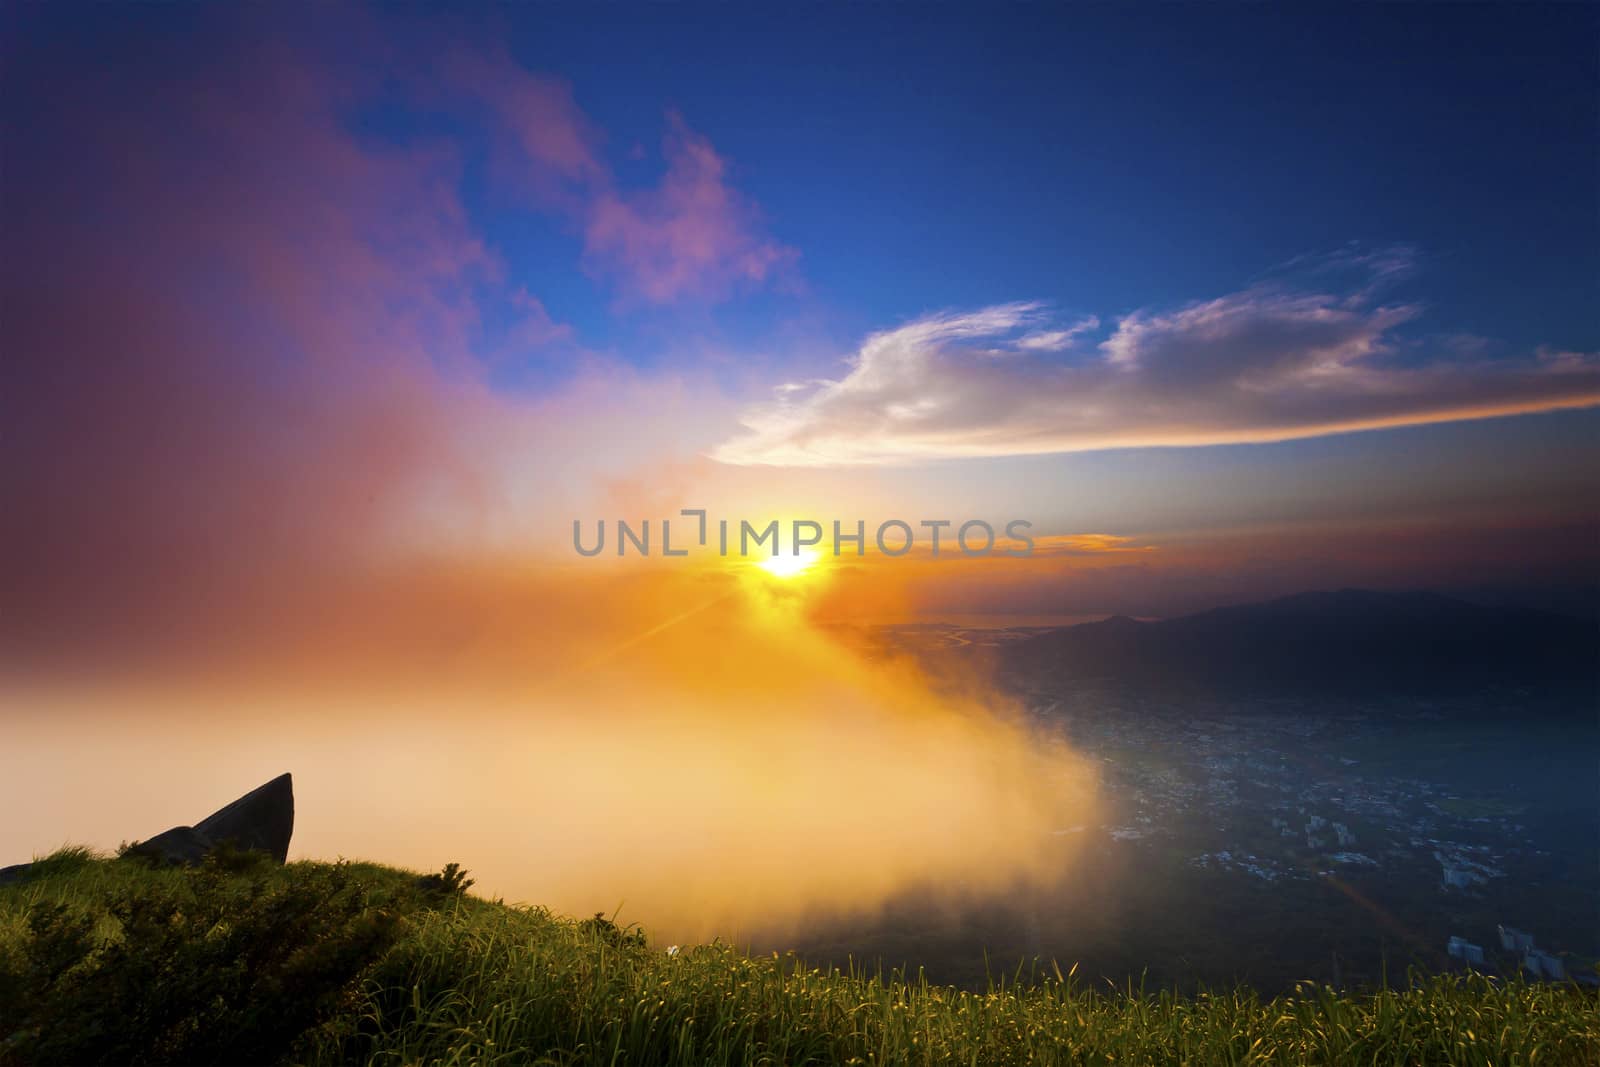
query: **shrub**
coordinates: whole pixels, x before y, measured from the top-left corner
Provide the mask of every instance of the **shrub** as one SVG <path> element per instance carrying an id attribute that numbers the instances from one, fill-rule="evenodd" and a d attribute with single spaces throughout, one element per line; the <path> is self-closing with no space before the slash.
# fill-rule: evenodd
<path id="1" fill-rule="evenodd" d="M 1308 985 L 1266 1001 L 1247 987 L 1185 997 L 1169 991 L 1098 989 L 1054 970 L 969 991 L 934 985 L 919 974 L 809 968 L 793 957 L 753 957 L 720 943 L 674 953 L 649 950 L 642 932 L 599 915 L 580 921 L 461 896 L 470 881 L 456 864 L 431 877 L 364 864 L 266 866 L 240 857 L 163 870 L 80 857 L 60 859 L 50 875 L 0 889 L 0 1065 L 70 1062 L 520 1063 L 706 1065 L 967 1063 L 994 1067 L 1142 1063 L 1298 1064 L 1600 1064 L 1600 1008 L 1589 990 L 1511 978 L 1409 975 L 1405 986 L 1352 993 Z"/>
<path id="2" fill-rule="evenodd" d="M 620 927 L 601 912 L 596 912 L 592 918 L 584 920 L 578 924 L 585 933 L 617 948 L 633 948 L 642 949 L 648 944 L 644 931 L 635 925 Z"/>
<path id="3" fill-rule="evenodd" d="M 457 863 L 450 862 L 440 872 L 426 875 L 417 880 L 418 887 L 429 904 L 437 905 L 455 897 L 461 896 L 475 883 Z"/>
<path id="4" fill-rule="evenodd" d="M 396 916 L 367 905 L 365 888 L 345 865 L 301 865 L 279 871 L 230 856 L 170 878 L 127 879 L 112 889 L 104 905 L 114 930 L 109 936 L 97 934 L 98 916 L 65 903 L 39 903 L 30 908 L 23 936 L 11 938 L 0 971 L 0 1062 L 34 1063 L 271 1062 L 284 1056 L 297 1036 L 348 1007 L 360 976 L 396 937 Z"/>

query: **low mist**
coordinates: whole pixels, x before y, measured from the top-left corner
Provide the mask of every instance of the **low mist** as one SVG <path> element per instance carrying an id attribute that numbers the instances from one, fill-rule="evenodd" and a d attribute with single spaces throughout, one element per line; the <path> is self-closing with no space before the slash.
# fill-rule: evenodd
<path id="1" fill-rule="evenodd" d="M 456 860 L 474 872 L 480 892 L 580 915 L 604 910 L 668 940 L 778 936 L 809 922 L 868 913 L 907 890 L 956 905 L 1059 878 L 1072 859 L 1052 830 L 1091 819 L 1093 771 L 1059 742 L 1035 735 L 978 675 L 928 678 L 907 661 L 868 659 L 807 622 L 803 587 L 728 565 L 620 576 L 561 575 L 387 589 L 369 602 L 368 627 L 356 630 L 325 604 L 326 632 L 307 619 L 297 642 L 178 685 L 157 678 L 11 686 L 5 701 L 13 735 L 0 762 L 9 807 L 37 813 L 0 828 L 0 858 L 13 863 L 71 840 L 107 848 L 199 817 L 283 769 L 295 773 L 298 814 L 292 857 L 363 858 L 430 870 Z M 371 605 L 407 605 L 386 614 Z"/>

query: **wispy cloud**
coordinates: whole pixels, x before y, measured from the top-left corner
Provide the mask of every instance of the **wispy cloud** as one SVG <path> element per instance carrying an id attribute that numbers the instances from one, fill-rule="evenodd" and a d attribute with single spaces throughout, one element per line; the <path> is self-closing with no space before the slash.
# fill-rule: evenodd
<path id="1" fill-rule="evenodd" d="M 1096 316 L 1089 316 L 1064 328 L 1031 332 L 1018 339 L 1016 343 L 1017 348 L 1030 351 L 1059 351 L 1070 347 L 1076 338 L 1100 328 L 1100 319 Z"/>
<path id="2" fill-rule="evenodd" d="M 799 253 L 764 236 L 756 205 L 727 182 L 727 164 L 708 139 L 694 132 L 676 112 L 669 114 L 663 149 L 668 168 L 659 186 L 633 195 L 611 192 L 598 196 L 590 208 L 586 232 L 586 263 L 600 274 L 622 278 L 643 300 L 664 304 L 685 295 L 722 296 L 742 284 L 761 285 L 795 262 Z"/>
<path id="3" fill-rule="evenodd" d="M 667 112 L 661 148 L 666 168 L 657 184 L 640 188 L 625 187 L 603 155 L 604 133 L 580 110 L 567 84 L 525 69 L 504 54 L 461 51 L 444 63 L 443 78 L 450 92 L 473 99 L 489 117 L 497 155 L 496 178 L 504 184 L 531 195 L 535 202 L 575 220 L 583 235 L 583 267 L 591 274 L 617 285 L 626 299 L 652 304 L 666 304 L 685 299 L 720 300 L 741 289 L 767 284 L 793 268 L 799 253 L 768 235 L 758 205 L 731 182 L 729 161 L 677 111 Z"/>
<path id="4" fill-rule="evenodd" d="M 1156 546 L 1140 543 L 1131 537 L 1098 533 L 1051 535 L 1034 537 L 1033 555 L 1106 555 L 1153 552 Z"/>
<path id="5" fill-rule="evenodd" d="M 1093 319 L 1055 328 L 1040 303 L 1011 303 L 972 311 L 931 315 L 866 338 L 843 377 L 800 391 L 789 388 L 742 414 L 743 432 L 712 451 L 724 463 L 810 466 L 892 463 L 945 458 L 1274 441 L 1348 431 L 1506 415 L 1600 404 L 1600 353 L 1545 351 L 1493 360 L 1444 342 L 1423 359 L 1396 332 L 1422 312 L 1417 304 L 1377 302 L 1383 281 L 1407 270 L 1408 257 L 1393 250 L 1366 263 L 1347 255 L 1342 265 L 1366 268 L 1347 290 L 1297 288 L 1282 281 L 1264 282 L 1218 298 L 1169 309 L 1136 311 L 1119 319 L 1099 344 L 1081 355 L 1063 354 L 1076 336 L 1099 328 Z"/>

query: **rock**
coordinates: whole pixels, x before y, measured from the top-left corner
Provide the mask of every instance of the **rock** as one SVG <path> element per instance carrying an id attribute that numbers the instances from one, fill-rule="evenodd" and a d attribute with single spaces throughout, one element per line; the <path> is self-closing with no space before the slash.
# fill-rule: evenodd
<path id="1" fill-rule="evenodd" d="M 241 850 L 256 849 L 269 852 L 279 864 L 286 862 L 294 821 L 294 804 L 291 774 L 285 773 L 232 802 L 195 825 L 192 830 L 214 843 L 229 842 Z"/>
<path id="2" fill-rule="evenodd" d="M 198 864 L 217 843 L 195 827 L 181 826 L 172 828 L 147 840 L 134 844 L 128 848 L 126 855 L 144 858 L 167 864 Z"/>
<path id="3" fill-rule="evenodd" d="M 294 821 L 294 804 L 291 774 L 285 773 L 237 799 L 193 826 L 176 826 L 128 848 L 127 855 L 169 864 L 198 864 L 214 849 L 225 842 L 240 850 L 259 850 L 269 854 L 280 864 L 286 862 Z M 0 886 L 16 884 L 27 879 L 32 863 L 0 868 Z"/>
<path id="4" fill-rule="evenodd" d="M 214 849 L 225 842 L 240 850 L 259 850 L 269 853 L 277 863 L 285 863 L 293 827 L 294 807 L 291 774 L 285 773 L 237 799 L 193 826 L 175 827 L 129 848 L 126 854 L 171 864 L 198 864 Z"/>

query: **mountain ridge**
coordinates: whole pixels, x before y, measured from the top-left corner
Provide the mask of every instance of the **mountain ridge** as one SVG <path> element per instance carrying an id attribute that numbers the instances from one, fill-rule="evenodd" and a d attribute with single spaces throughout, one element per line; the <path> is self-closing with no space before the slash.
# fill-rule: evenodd
<path id="1" fill-rule="evenodd" d="M 1554 693 L 1592 692 L 1600 672 L 1600 628 L 1585 621 L 1524 608 L 1483 605 L 1428 591 L 1394 592 L 1348 589 L 1307 591 L 1266 601 L 1220 607 L 1169 619 L 1142 622 L 1124 615 L 1050 631 L 1009 645 L 1002 655 L 1012 669 L 1053 671 L 1081 679 L 1107 680 L 1140 688 L 1240 692 L 1379 694 L 1415 694 L 1500 686 Z"/>

